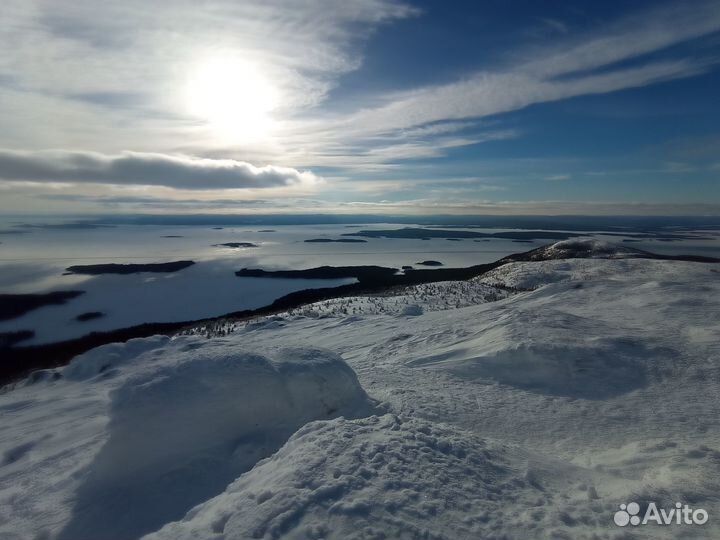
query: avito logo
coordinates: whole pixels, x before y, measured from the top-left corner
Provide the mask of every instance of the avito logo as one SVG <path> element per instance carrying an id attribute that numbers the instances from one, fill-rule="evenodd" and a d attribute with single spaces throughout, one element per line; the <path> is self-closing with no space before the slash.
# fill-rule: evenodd
<path id="1" fill-rule="evenodd" d="M 654 523 L 658 525 L 703 525 L 708 521 L 709 517 L 708 512 L 703 509 L 692 509 L 688 505 L 677 502 L 674 507 L 669 510 L 662 508 L 658 509 L 657 505 L 653 502 L 650 502 L 642 517 L 640 515 L 640 505 L 634 501 L 629 503 L 620 505 L 620 510 L 615 513 L 613 518 L 616 525 L 623 527 L 629 525 L 633 526 L 644 525 L 650 523 Z"/>

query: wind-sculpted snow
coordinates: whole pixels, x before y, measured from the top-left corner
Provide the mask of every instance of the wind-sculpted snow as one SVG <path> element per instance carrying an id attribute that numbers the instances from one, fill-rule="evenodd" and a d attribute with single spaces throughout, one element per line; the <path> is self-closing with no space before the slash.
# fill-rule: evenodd
<path id="1" fill-rule="evenodd" d="M 552 310 L 542 315 L 543 324 L 538 324 L 540 317 L 535 311 L 508 312 L 489 324 L 478 321 L 474 334 L 466 335 L 461 348 L 452 340 L 445 346 L 438 343 L 431 355 L 413 358 L 406 363 L 409 367 L 421 367 L 447 370 L 460 377 L 492 380 L 529 391 L 552 395 L 592 399 L 604 399 L 632 391 L 644 385 L 649 364 L 675 356 L 672 350 L 649 346 L 638 340 L 628 337 L 610 325 Z"/>
<path id="2" fill-rule="evenodd" d="M 165 336 L 158 336 L 147 339 L 134 339 L 124 343 L 115 343 L 96 348 L 73 359 L 69 365 L 63 369 L 56 372 L 66 379 L 74 381 L 80 381 L 91 380 L 102 374 L 107 377 L 117 374 L 127 364 L 136 363 L 143 360 L 143 353 L 154 351 L 163 354 L 162 347 L 169 345 L 170 339 Z M 49 374 L 50 370 L 40 373 Z"/>
<path id="3" fill-rule="evenodd" d="M 637 255 L 640 251 L 629 248 L 608 242 L 590 238 L 574 238 L 557 242 L 551 245 L 547 250 L 548 253 L 557 258 L 573 258 L 596 257 L 620 257 Z"/>
<path id="4" fill-rule="evenodd" d="M 96 538 L 165 540 L 376 539 L 476 540 L 481 539 L 663 540 L 720 538 L 720 272 L 711 264 L 631 258 L 588 258 L 511 262 L 473 280 L 406 287 L 378 295 L 333 299 L 222 328 L 197 330 L 206 337 L 151 338 L 104 346 L 77 358 L 66 368 L 41 372 L 0 394 L 3 436 L 0 440 L 0 538 Z M 707 525 L 619 528 L 612 520 L 620 505 L 633 501 L 672 508 L 677 501 L 708 511 Z"/>
<path id="5" fill-rule="evenodd" d="M 52 383 L 38 383 L 14 390 L 63 395 L 66 402 L 74 402 L 69 409 L 96 423 L 93 417 L 107 417 L 104 429 L 83 428 L 95 439 L 93 459 L 86 455 L 73 474 L 72 499 L 64 503 L 67 515 L 64 526 L 53 525 L 58 538 L 130 539 L 154 530 L 167 522 L 181 517 L 193 506 L 222 491 L 228 483 L 279 448 L 294 431 L 309 421 L 344 416 L 352 418 L 374 413 L 374 406 L 358 383 L 355 373 L 336 355 L 324 350 L 301 348 L 276 350 L 271 356 L 248 353 L 226 342 L 184 339 L 169 343 L 168 338 L 155 338 L 102 347 L 77 358 L 66 368 L 52 372 L 61 378 Z M 42 455 L 44 446 L 60 435 L 51 424 L 35 421 L 30 423 L 40 434 L 25 433 L 25 442 L 5 450 L 5 465 L 28 465 L 28 454 Z M 36 490 L 31 489 L 22 497 L 13 497 L 15 520 L 23 515 L 22 499 L 43 496 L 40 478 Z M 60 453 L 79 454 L 78 448 L 69 441 Z M 45 526 L 41 520 L 27 524 L 25 532 Z M 76 388 L 82 394 L 95 394 L 99 403 L 88 403 L 88 397 L 75 394 Z M 30 400 L 26 405 L 42 411 L 43 406 Z"/>
<path id="6" fill-rule="evenodd" d="M 181 521 L 167 525 L 157 533 L 146 536 L 143 540 L 229 540 L 262 539 L 330 539 L 345 540 L 406 538 L 445 539 L 486 538 L 505 523 L 504 533 L 530 533 L 546 513 L 542 506 L 551 504 L 551 495 L 530 485 L 533 480 L 539 485 L 537 471 L 529 472 L 526 463 L 535 459 L 534 469 L 543 468 L 544 477 L 552 466 L 518 449 L 489 441 L 449 427 L 418 420 L 386 415 L 351 421 L 343 419 L 308 424 L 297 432 L 279 452 L 230 485 L 224 493 L 195 508 Z M 503 505 L 505 500 L 514 500 L 536 509 L 537 516 L 525 522 Z"/>
<path id="7" fill-rule="evenodd" d="M 591 238 L 572 238 L 549 245 L 540 247 L 524 253 L 510 255 L 507 259 L 514 261 L 541 261 L 582 258 L 605 259 L 619 259 L 634 258 L 687 261 L 709 263 L 720 263 L 720 259 L 701 255 L 663 255 Z"/>
<path id="8" fill-rule="evenodd" d="M 265 356 L 229 350 L 226 344 L 219 343 L 197 348 L 192 343 L 180 351 L 179 358 L 139 372 L 111 393 L 107 442 L 91 464 L 78 490 L 72 518 L 59 538 L 134 538 L 184 514 L 188 509 L 218 492 L 230 481 L 278 448 L 297 428 L 312 420 L 344 415 L 351 417 L 368 414 L 373 408 L 352 371 L 337 355 L 324 351 L 301 349 L 281 350 L 271 360 Z"/>

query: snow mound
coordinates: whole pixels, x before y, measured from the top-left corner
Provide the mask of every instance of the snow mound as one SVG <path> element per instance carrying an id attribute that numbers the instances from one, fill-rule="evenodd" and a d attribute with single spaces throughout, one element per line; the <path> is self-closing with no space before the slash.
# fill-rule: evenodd
<path id="1" fill-rule="evenodd" d="M 62 371 L 62 376 L 69 380 L 78 381 L 89 380 L 101 374 L 109 375 L 126 364 L 143 358 L 143 353 L 161 349 L 168 344 L 170 338 L 166 336 L 155 336 L 148 338 L 132 339 L 124 343 L 112 343 L 93 349 L 74 358 Z"/>
<path id="2" fill-rule="evenodd" d="M 447 357 L 441 359 L 445 368 L 465 377 L 489 379 L 511 386 L 543 394 L 591 399 L 604 399 L 629 392 L 644 385 L 645 370 L 636 357 L 651 358 L 651 352 L 632 344 L 610 341 L 587 347 L 568 346 L 564 345 L 535 347 L 523 345 L 485 356 L 464 356 L 454 359 L 450 367 Z M 433 361 L 433 357 L 421 360 L 427 365 Z M 622 348 L 638 348 L 635 354 Z"/>
<path id="3" fill-rule="evenodd" d="M 448 346 L 439 346 L 431 355 L 414 357 L 406 362 L 407 367 L 443 369 L 468 379 L 487 379 L 535 393 L 589 399 L 605 399 L 626 393 L 644 386 L 652 363 L 662 358 L 672 358 L 675 353 L 667 348 L 652 347 L 603 322 L 543 308 L 541 313 L 529 309 L 525 311 L 507 313 L 495 322 L 481 328 L 477 334 L 465 339 L 459 348 L 453 339 Z"/>
<path id="4" fill-rule="evenodd" d="M 280 447 L 292 433 L 309 421 L 340 416 L 354 417 L 372 415 L 373 407 L 351 368 L 336 354 L 317 349 L 290 349 L 278 351 L 272 358 L 244 352 L 219 341 L 200 347 L 187 347 L 173 358 L 144 367 L 111 392 L 107 441 L 86 472 L 77 493 L 74 514 L 58 538 L 135 538 L 181 516 L 194 505 L 220 492 L 229 482 Z M 91 355 L 74 363 L 69 370 L 71 374 L 97 371 L 95 357 Z M 88 369 L 80 369 L 86 360 Z"/>
<path id="5" fill-rule="evenodd" d="M 342 419 L 308 424 L 292 437 L 281 450 L 230 485 L 225 492 L 190 511 L 181 521 L 171 523 L 143 540 L 193 540 L 199 538 L 217 540 L 274 539 L 330 539 L 345 540 L 414 538 L 435 539 L 482 538 L 495 535 L 501 522 L 507 535 L 516 530 L 528 532 L 539 525 L 532 520 L 524 524 L 507 501 L 513 500 L 520 506 L 539 508 L 550 503 L 550 496 L 529 486 L 528 469 L 512 467 L 511 460 L 527 463 L 527 456 L 515 448 L 488 442 L 462 431 L 416 419 L 387 415 L 350 421 Z"/>
<path id="6" fill-rule="evenodd" d="M 591 238 L 574 238 L 557 242 L 548 246 L 542 247 L 528 253 L 530 260 L 566 259 L 577 258 L 618 258 L 637 257 L 642 253 L 638 250 Z"/>
<path id="7" fill-rule="evenodd" d="M 584 258 L 524 261 L 505 264 L 480 277 L 479 280 L 484 283 L 524 290 L 535 289 L 549 284 L 561 282 L 574 282 L 573 286 L 579 289 L 584 285 L 579 282 L 604 282 L 604 287 L 610 282 L 622 284 L 627 288 L 627 281 L 636 281 L 641 287 L 652 281 L 677 281 L 678 276 L 697 273 L 698 269 L 696 263 L 658 261 L 629 256 L 624 258 Z"/>
<path id="8" fill-rule="evenodd" d="M 613 253 L 618 250 L 618 246 L 609 242 L 599 240 L 591 238 L 574 238 L 557 242 L 551 245 L 551 249 L 558 251 L 575 252 L 594 254 L 604 254 Z"/>

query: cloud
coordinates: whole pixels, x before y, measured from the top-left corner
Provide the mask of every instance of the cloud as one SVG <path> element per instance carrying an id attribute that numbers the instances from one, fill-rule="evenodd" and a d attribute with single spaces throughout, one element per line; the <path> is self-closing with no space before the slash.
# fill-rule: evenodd
<path id="1" fill-rule="evenodd" d="M 544 177 L 544 180 L 549 181 L 563 181 L 568 180 L 572 177 L 568 174 L 552 174 L 554 175 L 549 175 Z"/>
<path id="2" fill-rule="evenodd" d="M 710 0 L 662 7 L 633 14 L 593 32 L 561 38 L 551 47 L 525 49 L 520 45 L 507 64 L 494 70 L 467 73 L 459 80 L 376 95 L 365 100 L 375 105 L 339 115 L 330 115 L 301 124 L 303 136 L 311 135 L 318 148 L 317 154 L 307 154 L 308 159 L 316 157 L 319 165 L 325 157 L 323 150 L 331 143 L 336 149 L 332 155 L 338 156 L 337 146 L 345 142 L 347 155 L 354 155 L 353 144 L 359 140 L 405 134 L 423 138 L 415 145 L 443 149 L 436 143 L 444 133 L 468 129 L 479 120 L 522 109 L 535 104 L 553 102 L 578 96 L 602 94 L 696 76 L 707 72 L 717 66 L 718 56 L 699 51 L 683 56 L 681 51 L 667 51 L 670 47 L 720 31 L 720 1 Z M 473 144 L 473 136 L 466 136 L 467 144 Z M 663 51 L 663 56 L 648 56 Z"/>
<path id="3" fill-rule="evenodd" d="M 288 207 L 286 203 L 262 199 L 236 199 L 232 198 L 212 199 L 186 198 L 171 198 L 148 196 L 99 196 L 70 193 L 51 194 L 38 195 L 42 198 L 51 201 L 58 201 L 72 203 L 90 203 L 111 208 L 123 207 L 136 208 L 155 208 L 162 209 L 167 208 L 183 210 L 210 210 L 219 208 L 236 209 L 271 208 L 279 208 Z"/>
<path id="4" fill-rule="evenodd" d="M 534 52 L 532 57 L 527 60 L 522 69 L 543 76 L 554 76 L 595 69 L 638 57 L 717 32 L 720 28 L 720 2 L 716 0 L 683 1 L 675 4 L 663 3 L 652 9 L 636 12 L 603 27 L 601 31 Z"/>
<path id="5" fill-rule="evenodd" d="M 680 59 L 654 62 L 646 64 L 559 80 L 549 77 L 542 77 L 521 69 L 507 72 L 489 73 L 480 73 L 459 82 L 416 90 L 395 98 L 381 107 L 359 111 L 349 117 L 338 119 L 339 126 L 347 126 L 351 133 L 364 136 L 414 128 L 435 122 L 454 121 L 486 117 L 521 109 L 533 104 L 556 101 L 576 96 L 607 93 L 705 73 L 715 63 L 715 59 Z"/>
<path id="6" fill-rule="evenodd" d="M 717 50 L 701 40 L 720 30 L 720 0 L 694 0 L 659 4 L 595 26 L 570 26 L 549 17 L 539 22 L 555 31 L 544 34 L 542 47 L 521 33 L 512 48 L 487 54 L 494 62 L 478 72 L 476 59 L 469 58 L 467 70 L 455 79 L 435 79 L 424 85 L 397 90 L 382 84 L 362 84 L 345 91 L 343 84 L 373 76 L 373 70 L 350 78 L 343 75 L 363 68 L 363 45 L 380 26 L 420 15 L 420 11 L 400 0 L 272 0 L 211 0 L 199 6 L 195 0 L 128 0 L 111 3 L 75 0 L 58 9 L 57 0 L 4 0 L 0 47 L 14 53 L 0 56 L 0 147 L 29 150 L 0 150 L 0 184 L 7 209 L 13 207 L 14 183 L 31 182 L 45 190 L 67 182 L 162 186 L 188 190 L 309 186 L 319 182 L 315 174 L 298 169 L 329 168 L 322 174 L 351 177 L 355 183 L 382 174 L 409 185 L 429 160 L 464 154 L 457 149 L 485 142 L 496 145 L 524 134 L 523 126 L 504 123 L 503 114 L 534 105 L 580 96 L 614 92 L 702 74 L 717 67 Z M 248 62 L 274 84 L 280 97 L 273 115 L 272 138 L 233 144 L 213 130 L 211 125 L 189 114 L 185 86 L 199 64 L 228 54 Z M 451 167 L 470 175 L 459 161 L 442 163 L 445 179 Z M 43 152 L 43 148 L 83 148 L 94 152 Z M 536 173 L 536 179 L 566 169 L 564 165 Z M 265 163 L 291 165 L 297 168 L 251 165 Z M 267 195 L 243 192 L 243 196 L 263 198 Z"/>
<path id="7" fill-rule="evenodd" d="M 276 125 L 320 107 L 339 83 L 342 76 L 363 66 L 363 45 L 378 27 L 419 14 L 419 10 L 399 0 L 306 0 L 299 2 L 292 0 L 210 0 L 199 5 L 195 0 L 130 0 L 105 5 L 92 0 L 75 0 L 59 8 L 56 0 L 3 0 L 0 28 L 0 49 L 14 52 L 0 56 L 0 148 L 39 150 L 51 148 L 74 148 L 111 154 L 127 150 L 207 156 L 210 151 L 228 144 L 227 132 L 198 114 L 186 91 L 205 64 L 220 59 L 254 66 L 263 79 L 270 80 L 278 97 L 272 120 Z M 269 141 L 262 138 L 232 145 L 232 153 L 221 156 L 261 163 L 290 164 L 285 148 L 296 148 L 313 139 Z"/>
<path id="8" fill-rule="evenodd" d="M 12 46 L 14 54 L 0 58 L 1 72 L 14 74 L 25 86 L 70 94 L 89 92 L 116 92 L 118 88 L 154 93 L 160 88 L 167 88 L 161 81 L 170 75 L 172 85 L 188 60 L 205 53 L 233 51 L 249 62 L 266 65 L 290 87 L 314 91 L 309 95 L 295 95 L 296 100 L 314 102 L 332 83 L 327 78 L 356 69 L 361 64 L 361 56 L 353 44 L 377 25 L 417 15 L 420 11 L 396 0 L 346 0 L 342 2 L 277 0 L 270 2 L 262 0 L 213 0 L 200 7 L 194 0 L 155 0 L 150 7 L 144 0 L 127 0 L 118 4 L 101 5 L 93 0 L 77 0 L 58 9 L 56 0 L 6 0 L 3 4 L 4 20 L 0 43 Z M 47 45 L 38 51 L 38 41 Z"/>
<path id="9" fill-rule="evenodd" d="M 540 17 L 537 19 L 545 25 L 545 27 L 556 33 L 567 34 L 569 29 L 567 24 L 560 20 L 548 17 Z"/>
<path id="10" fill-rule="evenodd" d="M 720 216 L 720 204 L 712 203 L 656 203 L 604 201 L 585 202 L 577 201 L 509 201 L 415 199 L 417 200 L 365 202 L 367 201 L 356 201 L 343 203 L 339 206 L 356 211 L 360 209 L 369 213 L 389 213 L 423 215 L 441 214 L 466 215 L 497 215 L 506 216 L 521 215 L 544 216 L 557 215 L 612 216 L 626 215 L 633 216 L 688 216 L 693 215 Z"/>
<path id="11" fill-rule="evenodd" d="M 90 152 L 50 151 L 26 152 L 10 150 L 0 150 L 0 179 L 8 181 L 90 183 L 129 185 L 162 186 L 179 189 L 200 190 L 262 188 L 316 184 L 321 180 L 311 172 L 269 165 L 260 167 L 241 161 L 225 159 L 207 159 L 151 153 L 125 152 L 118 155 L 108 155 Z"/>

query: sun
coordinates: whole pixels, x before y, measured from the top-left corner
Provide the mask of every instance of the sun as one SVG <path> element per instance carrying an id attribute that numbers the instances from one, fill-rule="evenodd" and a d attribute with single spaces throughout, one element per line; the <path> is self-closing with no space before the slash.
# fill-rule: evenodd
<path id="1" fill-rule="evenodd" d="M 260 139 L 269 135 L 273 126 L 272 112 L 278 105 L 278 91 L 254 63 L 236 59 L 216 58 L 198 63 L 191 72 L 186 89 L 186 98 L 188 109 L 192 115 L 209 123 L 212 129 L 224 138 L 241 141 L 250 141 Z"/>

